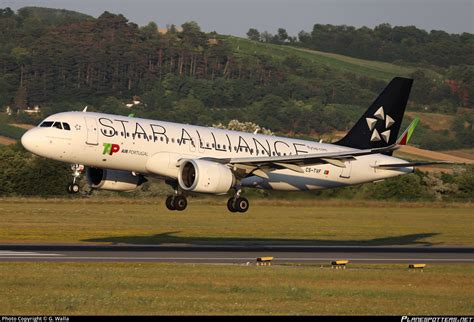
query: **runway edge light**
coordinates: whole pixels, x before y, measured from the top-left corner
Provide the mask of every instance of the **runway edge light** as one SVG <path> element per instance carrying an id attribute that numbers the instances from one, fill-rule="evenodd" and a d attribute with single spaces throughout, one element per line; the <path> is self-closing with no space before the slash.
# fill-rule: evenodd
<path id="1" fill-rule="evenodd" d="M 347 264 L 349 263 L 349 260 L 334 260 L 336 261 L 332 261 L 331 266 L 332 264 L 332 268 L 340 269 L 339 268 L 345 269 Z"/>
<path id="2" fill-rule="evenodd" d="M 407 268 L 415 270 L 419 270 L 423 271 L 423 270 L 426 266 L 426 264 L 409 264 L 409 267 Z"/>
<path id="3" fill-rule="evenodd" d="M 258 257 L 257 260 L 257 266 L 266 266 L 266 265 L 270 266 L 274 258 L 272 257 Z"/>

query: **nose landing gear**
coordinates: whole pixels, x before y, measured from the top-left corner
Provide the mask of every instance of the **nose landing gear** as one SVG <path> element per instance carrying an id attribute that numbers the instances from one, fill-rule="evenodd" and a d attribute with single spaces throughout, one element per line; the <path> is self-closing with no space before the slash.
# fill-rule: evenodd
<path id="1" fill-rule="evenodd" d="M 73 175 L 73 180 L 71 184 L 68 185 L 67 189 L 68 193 L 73 194 L 75 194 L 79 192 L 80 190 L 80 188 L 76 181 L 84 171 L 84 166 L 79 164 L 73 164 L 72 166 L 71 164 L 71 169 L 73 172 L 72 177 Z"/>

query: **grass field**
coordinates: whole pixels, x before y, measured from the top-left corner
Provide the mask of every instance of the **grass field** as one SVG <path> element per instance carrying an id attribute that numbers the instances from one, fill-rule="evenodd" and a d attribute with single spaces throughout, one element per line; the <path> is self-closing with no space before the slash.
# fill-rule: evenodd
<path id="1" fill-rule="evenodd" d="M 158 244 L 162 243 L 235 244 L 285 244 L 338 245 L 474 245 L 474 213 L 472 204 L 329 201 L 296 201 L 252 200 L 250 210 L 245 214 L 231 214 L 227 211 L 224 198 L 204 199 L 190 199 L 188 209 L 183 212 L 171 212 L 166 210 L 162 199 L 143 199 L 109 198 L 100 199 L 96 197 L 79 199 L 0 199 L 0 243 L 103 243 Z"/>
<path id="2" fill-rule="evenodd" d="M 469 149 L 452 150 L 446 151 L 442 151 L 443 153 L 448 154 L 467 159 L 474 160 L 474 148 L 471 148 Z"/>
<path id="3" fill-rule="evenodd" d="M 17 140 L 9 138 L 10 137 L 1 136 L 0 134 L 0 145 L 9 145 L 14 144 L 18 141 Z"/>
<path id="4" fill-rule="evenodd" d="M 242 315 L 326 314 L 458 315 L 473 315 L 474 273 L 473 264 L 429 265 L 424 272 L 409 271 L 405 265 L 351 265 L 345 270 L 333 270 L 327 265 L 280 265 L 276 266 L 140 263 L 42 263 L 0 262 L 0 315 L 64 315 L 87 314 L 114 315 L 177 314 L 219 315 L 227 314 Z M 0 200 L 0 243 L 87 243 L 104 244 L 115 243 L 148 244 L 172 243 L 251 244 L 372 245 L 474 245 L 473 228 L 473 208 L 471 204 L 326 201 L 283 201 L 253 200 L 251 208 L 246 215 L 229 215 L 222 198 L 190 200 L 189 210 L 180 213 L 166 211 L 160 199 L 93 198 L 89 199 L 31 199 L 9 198 Z"/>
<path id="5" fill-rule="evenodd" d="M 384 80 L 389 80 L 396 76 L 405 76 L 414 71 L 414 69 L 384 62 L 365 60 L 336 54 L 286 46 L 277 45 L 252 41 L 247 39 L 231 36 L 225 36 L 225 38 L 231 45 L 236 55 L 254 54 L 257 53 L 268 55 L 274 58 L 283 60 L 286 56 L 293 55 L 303 59 L 308 60 L 315 64 L 326 65 L 337 70 L 344 72 L 351 72 L 356 74 Z"/>
<path id="6" fill-rule="evenodd" d="M 256 314 L 334 315 L 338 314 L 359 315 L 363 314 L 404 315 L 474 315 L 474 270 L 470 264 L 428 266 L 423 272 L 409 271 L 405 265 L 354 265 L 345 270 L 336 270 L 314 266 L 277 266 L 263 267 L 259 266 L 125 263 L 0 263 L 0 288 L 2 292 L 0 299 L 0 315 L 53 315 L 98 314 L 104 315 L 187 314 L 209 315 L 218 314 Z"/>
<path id="7" fill-rule="evenodd" d="M 405 114 L 412 118 L 418 117 L 421 123 L 427 126 L 436 131 L 447 130 L 449 131 L 452 125 L 455 116 L 451 115 L 437 113 L 433 113 L 415 112 L 409 111 Z"/>
<path id="8" fill-rule="evenodd" d="M 395 151 L 394 156 L 404 159 L 413 160 L 440 160 L 447 161 L 455 163 L 464 164 L 474 164 L 474 158 L 472 154 L 469 154 L 469 149 L 464 150 L 442 151 L 433 151 L 417 148 L 413 146 L 406 145 Z M 417 167 L 422 171 L 430 171 L 439 172 L 452 173 L 456 169 L 451 165 L 438 165 L 440 166 L 435 166 Z"/>

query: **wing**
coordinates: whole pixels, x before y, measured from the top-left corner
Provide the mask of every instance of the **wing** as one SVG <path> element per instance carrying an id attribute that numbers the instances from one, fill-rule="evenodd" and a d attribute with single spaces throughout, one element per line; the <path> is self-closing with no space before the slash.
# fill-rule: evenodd
<path id="1" fill-rule="evenodd" d="M 338 167 L 345 168 L 345 161 L 353 160 L 358 156 L 387 152 L 395 150 L 400 146 L 394 144 L 386 147 L 360 150 L 354 149 L 350 149 L 334 152 L 326 152 L 300 155 L 280 156 L 271 156 L 236 158 L 203 158 L 203 159 L 229 165 L 233 167 L 235 173 L 243 177 L 252 174 L 265 178 L 268 178 L 267 172 L 276 169 L 288 169 L 297 172 L 303 173 L 301 166 L 324 164 L 328 163 Z"/>

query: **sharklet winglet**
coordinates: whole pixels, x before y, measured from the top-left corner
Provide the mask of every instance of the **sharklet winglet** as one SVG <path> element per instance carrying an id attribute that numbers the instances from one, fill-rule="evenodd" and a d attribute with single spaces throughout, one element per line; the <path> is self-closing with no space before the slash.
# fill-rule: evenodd
<path id="1" fill-rule="evenodd" d="M 407 128 L 402 134 L 399 138 L 396 143 L 398 145 L 407 145 L 410 139 L 413 134 L 414 130 L 419 122 L 419 118 L 417 116 L 410 124 Z"/>

